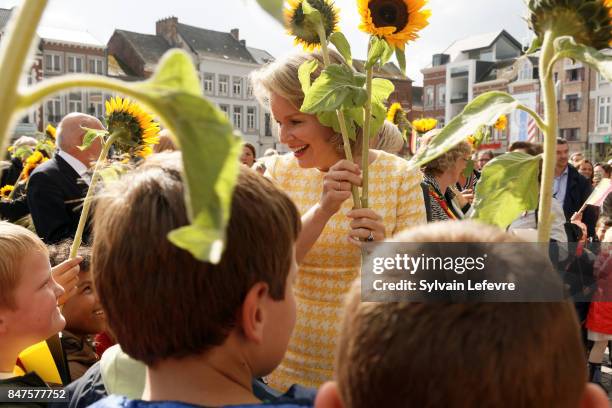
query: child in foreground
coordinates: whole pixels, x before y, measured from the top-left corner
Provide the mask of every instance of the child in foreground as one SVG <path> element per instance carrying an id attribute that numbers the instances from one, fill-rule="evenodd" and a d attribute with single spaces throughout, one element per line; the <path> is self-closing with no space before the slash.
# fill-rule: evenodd
<path id="1" fill-rule="evenodd" d="M 169 232 L 188 223 L 180 171 L 180 153 L 170 153 L 151 158 L 138 169 L 104 191 L 98 200 L 94 220 L 93 268 L 95 284 L 110 328 L 124 352 L 147 365 L 147 377 L 141 401 L 119 396 L 110 396 L 96 403 L 95 407 L 144 407 L 149 405 L 175 407 L 191 404 L 216 407 L 230 405 L 258 406 L 263 403 L 253 394 L 252 379 L 269 374 L 283 358 L 295 321 L 296 310 L 292 290 L 296 272 L 294 245 L 300 229 L 300 219 L 296 208 L 289 198 L 269 181 L 248 169 L 241 169 L 232 199 L 231 216 L 226 233 L 226 248 L 218 265 L 198 261 L 189 253 L 171 244 L 166 237 Z M 284 402 L 280 400 L 271 405 L 300 406 L 300 401 Z"/>
<path id="2" fill-rule="evenodd" d="M 512 303 L 490 302 L 451 303 L 438 300 L 416 303 L 409 300 L 392 303 L 362 302 L 360 286 L 357 281 L 347 299 L 345 315 L 336 361 L 335 380 L 322 386 L 317 396 L 315 408 L 420 407 L 443 408 L 476 407 L 608 407 L 607 396 L 596 385 L 587 383 L 586 364 L 576 315 L 572 304 L 567 302 Z M 393 241 L 424 244 L 416 246 L 406 246 L 408 256 L 437 256 L 438 245 L 428 242 L 472 242 L 476 252 L 486 253 L 494 268 L 486 268 L 485 277 L 490 280 L 518 278 L 521 284 L 554 286 L 561 288 L 561 284 L 546 256 L 536 250 L 510 244 L 515 238 L 495 228 L 471 222 L 436 223 L 406 231 Z"/>

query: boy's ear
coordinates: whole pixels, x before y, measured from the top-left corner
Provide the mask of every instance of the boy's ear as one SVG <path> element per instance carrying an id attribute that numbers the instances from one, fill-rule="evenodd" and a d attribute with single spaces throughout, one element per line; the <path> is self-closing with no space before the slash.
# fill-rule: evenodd
<path id="1" fill-rule="evenodd" d="M 264 329 L 264 323 L 266 316 L 265 308 L 269 295 L 269 288 L 267 283 L 262 282 L 258 282 L 248 291 L 242 306 L 241 317 L 242 329 L 245 336 L 248 340 L 253 341 L 259 344 L 263 341 Z"/>
<path id="2" fill-rule="evenodd" d="M 587 383 L 585 389 L 583 396 L 580 403 L 580 408 L 600 408 L 609 407 L 609 404 L 607 396 L 603 389 L 599 386 L 595 384 L 591 383 Z"/>
<path id="3" fill-rule="evenodd" d="M 340 395 L 337 382 L 332 381 L 328 381 L 321 386 L 317 393 L 315 401 L 314 408 L 344 408 Z"/>

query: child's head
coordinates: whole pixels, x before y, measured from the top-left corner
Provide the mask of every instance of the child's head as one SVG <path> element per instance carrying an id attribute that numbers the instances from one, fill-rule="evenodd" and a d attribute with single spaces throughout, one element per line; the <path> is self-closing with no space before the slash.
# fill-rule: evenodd
<path id="1" fill-rule="evenodd" d="M 173 245 L 166 239 L 169 232 L 189 223 L 183 197 L 185 191 L 180 173 L 181 163 L 179 153 L 157 155 L 105 191 L 98 201 L 94 221 L 93 269 L 95 282 L 111 330 L 124 351 L 130 356 L 151 366 L 166 359 L 201 355 L 225 343 L 230 335 L 243 347 L 241 353 L 248 356 L 254 375 L 266 375 L 282 360 L 295 320 L 295 304 L 292 292 L 292 284 L 296 271 L 294 244 L 300 228 L 300 219 L 296 208 L 289 198 L 268 180 L 245 168 L 241 169 L 232 199 L 230 220 L 226 232 L 226 249 L 218 265 L 198 261 L 189 253 Z"/>
<path id="2" fill-rule="evenodd" d="M 100 302 L 93 284 L 93 276 L 90 268 L 91 260 L 91 248 L 86 246 L 81 246 L 76 254 L 82 258 L 79 267 L 78 282 L 76 286 L 76 293 L 69 298 L 63 306 L 62 313 L 66 320 L 66 325 L 65 329 L 76 335 L 88 335 L 100 333 L 105 330 L 105 319 Z M 66 240 L 57 244 L 49 246 L 49 255 L 52 266 L 55 266 L 68 259 L 69 259 L 72 240 Z"/>
<path id="3" fill-rule="evenodd" d="M 58 308 L 58 299 L 63 293 L 63 289 L 52 278 L 47 249 L 41 240 L 33 233 L 25 228 L 6 222 L 0 221 L 0 350 L 4 347 L 13 351 L 17 348 L 23 348 L 41 341 L 64 329 L 65 321 Z"/>
<path id="4" fill-rule="evenodd" d="M 375 406 L 394 407 L 443 407 L 506 406 L 578 407 L 581 399 L 595 394 L 595 401 L 603 396 L 591 387 L 586 394 L 586 363 L 579 333 L 579 328 L 573 305 L 566 302 L 515 303 L 487 302 L 452 303 L 437 301 L 419 303 L 406 301 L 391 303 L 362 302 L 360 286 L 357 282 L 348 296 L 338 349 L 335 372 L 337 383 L 326 383 L 319 392 L 316 407 L 362 408 Z M 489 271 L 488 281 L 520 277 L 517 284 L 534 282 L 539 279 L 560 284 L 547 258 L 535 249 L 530 252 L 524 245 L 520 247 L 523 256 L 511 252 L 519 250 L 508 247 L 514 239 L 503 231 L 475 223 L 454 222 L 432 224 L 404 232 L 393 241 L 412 243 L 443 242 L 471 242 L 476 251 L 486 248 L 487 262 L 496 266 Z M 406 245 L 408 256 L 440 256 L 438 245 Z"/>

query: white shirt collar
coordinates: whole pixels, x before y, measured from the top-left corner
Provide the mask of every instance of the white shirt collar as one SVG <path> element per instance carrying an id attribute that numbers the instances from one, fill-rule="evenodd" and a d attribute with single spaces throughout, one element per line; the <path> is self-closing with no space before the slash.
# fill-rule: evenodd
<path id="1" fill-rule="evenodd" d="M 57 154 L 61 157 L 76 171 L 78 175 L 82 177 L 83 175 L 87 173 L 88 169 L 83 163 L 73 156 L 66 152 L 62 150 L 58 150 Z"/>

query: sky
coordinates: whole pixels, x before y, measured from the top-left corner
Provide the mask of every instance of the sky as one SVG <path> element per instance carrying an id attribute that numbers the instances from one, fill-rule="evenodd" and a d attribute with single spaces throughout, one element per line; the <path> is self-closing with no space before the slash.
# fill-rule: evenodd
<path id="1" fill-rule="evenodd" d="M 254 0 L 173 0 L 169 1 L 147 0 L 49 0 L 41 25 L 52 27 L 87 31 L 100 41 L 106 43 L 116 28 L 131 31 L 154 34 L 156 20 L 175 15 L 181 23 L 219 31 L 229 32 L 231 28 L 240 28 L 240 39 L 245 39 L 248 46 L 265 49 L 277 58 L 294 50 L 293 40 L 285 32 L 284 28 L 259 8 Z M 414 85 L 422 85 L 421 69 L 429 65 L 433 54 L 441 53 L 455 41 L 471 36 L 505 29 L 521 42 L 527 41 L 531 34 L 524 19 L 527 11 L 524 0 L 430 0 L 427 7 L 433 10 L 429 26 L 420 32 L 421 38 L 406 47 L 407 65 L 407 75 L 415 81 Z M 340 11 L 340 28 L 350 41 L 354 57 L 364 59 L 367 49 L 367 35 L 358 30 L 360 18 L 357 11 L 356 0 L 334 0 Z M 0 0 L 0 8 L 9 8 L 19 4 L 21 0 Z"/>

